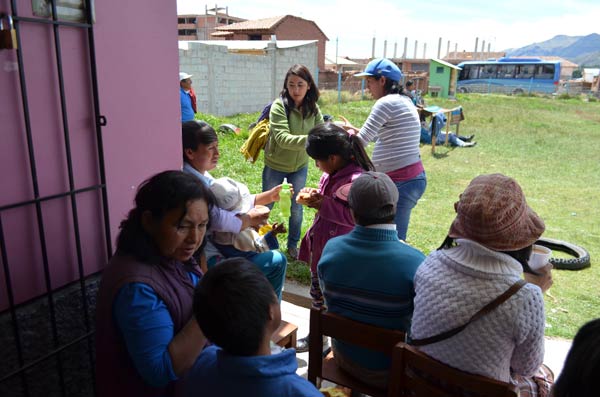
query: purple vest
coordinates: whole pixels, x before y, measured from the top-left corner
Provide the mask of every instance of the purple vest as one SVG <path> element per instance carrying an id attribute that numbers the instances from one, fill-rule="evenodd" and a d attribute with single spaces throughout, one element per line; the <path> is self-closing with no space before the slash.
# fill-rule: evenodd
<path id="1" fill-rule="evenodd" d="M 143 396 L 147 397 L 160 396 L 179 396 L 181 387 L 180 381 L 173 382 L 164 388 L 156 388 L 146 384 L 137 371 L 127 352 L 124 342 L 113 320 L 112 306 L 114 298 L 121 287 L 129 283 L 140 282 L 149 285 L 166 305 L 173 321 L 175 335 L 179 332 L 192 316 L 192 304 L 194 287 L 185 267 L 180 262 L 164 260 L 158 265 L 151 265 L 140 262 L 131 256 L 115 255 L 104 270 L 98 294 L 96 313 L 96 385 L 98 397 Z M 198 266 L 194 264 L 192 271 L 200 276 L 202 274 Z"/>

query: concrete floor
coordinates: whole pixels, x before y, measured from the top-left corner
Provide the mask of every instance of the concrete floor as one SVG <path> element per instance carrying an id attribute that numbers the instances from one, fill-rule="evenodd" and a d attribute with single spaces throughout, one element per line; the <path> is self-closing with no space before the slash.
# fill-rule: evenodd
<path id="1" fill-rule="evenodd" d="M 563 364 L 571 344 L 571 340 L 560 339 L 556 338 L 546 338 L 544 363 L 555 373 L 555 380 L 562 370 Z M 309 330 L 309 309 L 286 301 L 286 295 L 284 292 L 284 297 L 281 305 L 282 315 L 282 319 L 298 326 L 298 330 L 297 337 L 300 338 L 306 336 Z M 285 292 L 308 299 L 308 287 L 287 280 L 284 288 Z M 308 352 L 304 353 L 297 353 L 298 368 L 297 373 L 306 378 L 308 367 Z"/>

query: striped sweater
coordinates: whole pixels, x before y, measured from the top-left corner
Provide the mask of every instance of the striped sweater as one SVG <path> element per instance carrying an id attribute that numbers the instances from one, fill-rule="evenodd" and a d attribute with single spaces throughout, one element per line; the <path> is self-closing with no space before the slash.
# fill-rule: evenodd
<path id="1" fill-rule="evenodd" d="M 386 328 L 406 331 L 410 329 L 414 295 L 413 280 L 416 270 L 425 257 L 420 251 L 400 241 L 393 225 L 378 225 L 367 227 L 357 225 L 349 234 L 333 238 L 327 242 L 318 265 L 318 273 L 327 311 L 358 321 Z M 335 341 L 333 346 L 343 353 L 345 357 L 364 367 L 375 370 L 384 370 L 391 364 L 385 355 Z"/>
<path id="2" fill-rule="evenodd" d="M 371 141 L 377 140 L 372 154 L 372 159 L 377 171 L 386 173 L 403 168 L 420 161 L 420 153 L 419 148 L 421 127 L 417 110 L 409 98 L 403 95 L 395 94 L 389 94 L 377 100 L 372 109 L 366 121 L 360 130 L 358 136 L 366 146 Z"/>

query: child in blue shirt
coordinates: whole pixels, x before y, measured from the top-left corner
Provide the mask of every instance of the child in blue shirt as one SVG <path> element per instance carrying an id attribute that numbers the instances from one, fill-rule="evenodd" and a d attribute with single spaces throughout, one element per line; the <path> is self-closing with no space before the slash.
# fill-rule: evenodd
<path id="1" fill-rule="evenodd" d="M 296 374 L 297 364 L 294 349 L 288 349 L 276 354 L 271 353 L 270 337 L 279 326 L 281 319 L 280 306 L 273 289 L 264 275 L 255 265 L 243 258 L 230 258 L 209 269 L 196 288 L 193 305 L 195 318 L 204 334 L 214 345 L 205 349 L 189 372 L 185 396 L 254 397 L 268 396 L 289 397 L 322 397 L 323 395 L 310 383 Z"/>

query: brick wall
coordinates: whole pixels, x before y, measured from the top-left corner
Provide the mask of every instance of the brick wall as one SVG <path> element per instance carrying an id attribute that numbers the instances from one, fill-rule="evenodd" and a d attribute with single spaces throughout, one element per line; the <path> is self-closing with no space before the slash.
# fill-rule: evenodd
<path id="1" fill-rule="evenodd" d="M 286 18 L 284 22 L 276 28 L 275 33 L 278 40 L 318 40 L 318 66 L 320 70 L 325 70 L 325 56 L 326 36 L 322 33 L 314 22 L 298 18 L 292 17 L 290 18 Z"/>
<path id="2" fill-rule="evenodd" d="M 271 43 L 264 55 L 254 55 L 234 53 L 228 53 L 226 46 L 190 42 L 187 50 L 179 49 L 180 70 L 192 74 L 193 86 L 198 99 L 198 111 L 219 116 L 228 116 L 240 113 L 252 113 L 260 110 L 277 96 L 282 88 L 285 75 L 290 66 L 297 63 L 307 66 L 315 79 L 317 64 L 317 44 L 313 43 L 291 48 L 276 48 Z"/>

